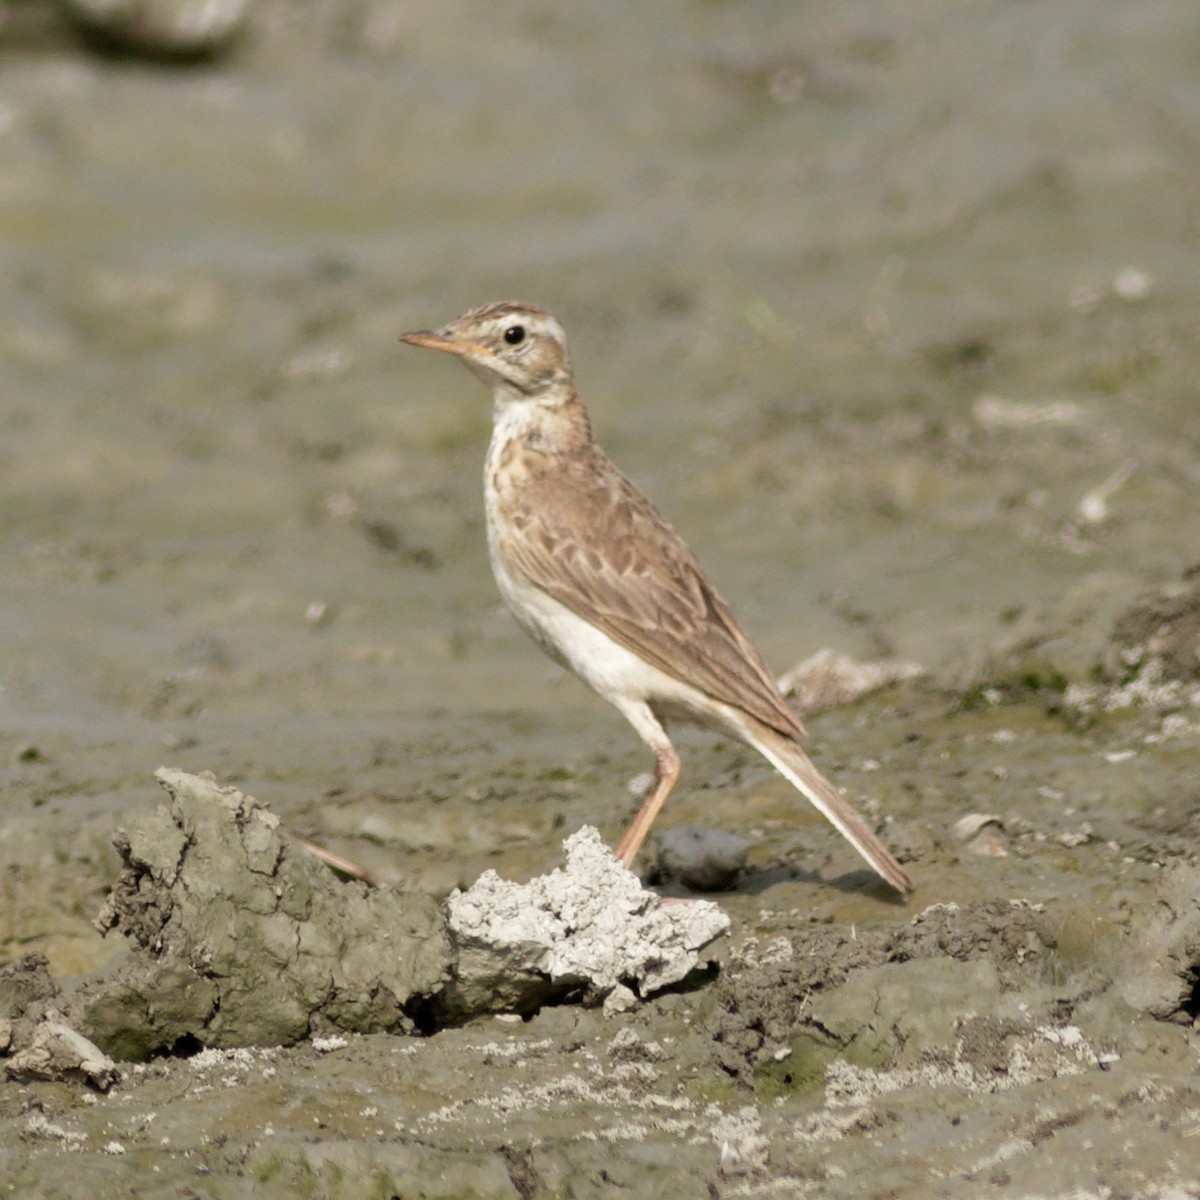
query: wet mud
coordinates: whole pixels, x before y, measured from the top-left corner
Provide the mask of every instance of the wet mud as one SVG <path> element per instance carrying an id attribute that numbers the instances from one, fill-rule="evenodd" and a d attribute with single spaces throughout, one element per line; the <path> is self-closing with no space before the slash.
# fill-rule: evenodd
<path id="1" fill-rule="evenodd" d="M 1194 15 L 1189 5 L 837 7 L 439 5 L 262 2 L 211 56 L 169 65 L 86 43 L 47 6 L 4 6 L 0 298 L 0 782 L 0 1196 L 450 1196 L 1200 1197 L 1197 574 L 1196 248 L 1200 190 Z M 397 347 L 396 334 L 510 295 L 545 304 L 565 322 L 581 389 L 603 445 L 681 529 L 773 666 L 865 664 L 878 687 L 821 698 L 798 686 L 815 761 L 869 818 L 918 885 L 903 904 L 749 751 L 680 731 L 684 775 L 659 823 L 731 842 L 722 871 L 693 876 L 730 921 L 698 972 L 660 988 L 567 986 L 500 1013 L 437 1015 L 452 952 L 446 898 L 493 871 L 497 894 L 564 867 L 563 842 L 587 824 L 615 843 L 652 764 L 620 719 L 537 656 L 501 609 L 486 564 L 478 481 L 490 416 L 474 382 Z M 263 841 L 214 841 L 227 881 L 208 897 L 200 858 L 176 913 L 148 903 L 179 858 L 179 826 L 155 822 L 164 762 L 263 802 L 236 819 Z M 384 888 L 342 883 L 316 862 L 276 852 L 286 832 L 359 862 Z M 677 840 L 641 866 L 666 896 L 682 897 Z M 274 934 L 221 940 L 223 914 L 256 914 Z M 160 977 L 122 974 L 161 936 Z M 279 897 L 253 852 L 297 872 Z M 375 955 L 382 932 L 406 948 L 401 972 Z"/>

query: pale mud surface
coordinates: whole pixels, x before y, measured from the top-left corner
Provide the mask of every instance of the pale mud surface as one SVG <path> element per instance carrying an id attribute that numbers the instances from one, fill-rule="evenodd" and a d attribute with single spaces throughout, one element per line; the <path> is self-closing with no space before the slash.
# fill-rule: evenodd
<path id="1" fill-rule="evenodd" d="M 105 968 L 116 948 L 91 927 L 120 866 L 112 835 L 160 801 L 154 768 L 206 769 L 268 802 L 288 828 L 436 899 L 490 867 L 515 880 L 556 867 L 563 837 L 588 822 L 617 838 L 648 757 L 619 719 L 540 658 L 500 609 L 485 562 L 478 479 L 490 416 L 479 385 L 451 364 L 398 347 L 395 334 L 507 295 L 546 303 L 567 324 L 582 390 L 607 449 L 678 524 L 778 671 L 826 646 L 864 660 L 919 661 L 928 674 L 809 720 L 814 757 L 873 819 L 918 882 L 907 906 L 871 883 L 842 842 L 748 753 L 683 734 L 684 778 L 662 819 L 749 837 L 749 868 L 720 902 L 732 920 L 717 978 L 618 1015 L 568 1005 L 520 1023 L 491 1017 L 424 1037 L 377 1033 L 128 1064 L 107 1094 L 74 1083 L 0 1082 L 0 1194 L 60 1196 L 471 1196 L 1168 1197 L 1200 1195 L 1197 828 L 1197 558 L 1200 32 L 1191 3 L 724 5 L 362 3 L 262 6 L 231 56 L 185 69 L 94 58 L 32 3 L 7 8 L 0 82 L 0 371 L 0 751 L 0 957 L 42 952 L 59 981 Z"/>

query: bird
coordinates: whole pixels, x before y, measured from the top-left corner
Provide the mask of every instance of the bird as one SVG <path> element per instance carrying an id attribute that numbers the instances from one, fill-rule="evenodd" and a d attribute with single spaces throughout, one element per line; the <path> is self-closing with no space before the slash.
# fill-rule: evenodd
<path id="1" fill-rule="evenodd" d="M 615 850 L 617 858 L 629 869 L 680 774 L 681 761 L 666 731 L 669 723 L 684 722 L 712 729 L 755 749 L 829 820 L 871 867 L 902 896 L 913 889 L 912 879 L 875 833 L 821 774 L 797 742 L 806 731 L 761 657 L 681 536 L 599 446 L 575 383 L 564 328 L 549 311 L 532 304 L 504 300 L 476 307 L 442 327 L 403 333 L 401 342 L 454 355 L 492 390 L 493 431 L 483 470 L 488 553 L 497 586 L 518 624 L 541 649 L 619 711 L 655 756 L 654 784 Z"/>

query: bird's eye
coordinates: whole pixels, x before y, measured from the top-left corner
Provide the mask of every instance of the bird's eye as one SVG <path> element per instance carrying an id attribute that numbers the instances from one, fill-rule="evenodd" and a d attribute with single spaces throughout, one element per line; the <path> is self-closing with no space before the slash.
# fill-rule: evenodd
<path id="1" fill-rule="evenodd" d="M 519 324 L 508 326 L 503 335 L 505 341 L 510 345 L 519 345 L 525 340 L 526 334 L 525 328 Z"/>

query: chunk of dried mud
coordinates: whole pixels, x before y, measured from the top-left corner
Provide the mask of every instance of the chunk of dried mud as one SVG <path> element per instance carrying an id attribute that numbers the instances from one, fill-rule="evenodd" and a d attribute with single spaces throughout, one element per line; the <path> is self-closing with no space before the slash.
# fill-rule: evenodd
<path id="1" fill-rule="evenodd" d="M 682 980 L 699 965 L 699 952 L 728 929 L 729 919 L 717 906 L 706 902 L 666 905 L 618 861 L 594 828 L 584 827 L 565 841 L 566 866 L 524 884 L 509 883 L 489 870 L 467 891 L 454 893 L 446 903 L 447 917 L 457 954 L 454 978 L 443 998 L 442 1009 L 448 1020 L 483 1011 L 530 1012 L 548 1002 L 570 998 L 598 1004 L 618 987 L 628 987 L 644 997 Z"/>
<path id="2" fill-rule="evenodd" d="M 135 947 L 110 977 L 88 981 L 73 999 L 85 1029 L 120 1058 L 140 1058 L 184 1043 L 218 1047 L 292 1043 L 314 1031 L 335 1027 L 355 1032 L 413 1031 L 414 1017 L 449 978 L 450 944 L 443 917 L 432 897 L 400 889 L 372 890 L 362 883 L 337 881 L 325 868 L 285 838 L 277 817 L 257 801 L 206 776 L 164 769 L 156 773 L 171 802 L 143 816 L 115 840 L 125 866 L 95 924 L 103 932 L 115 929 L 130 937 Z"/>
<path id="3" fill-rule="evenodd" d="M 58 986 L 50 974 L 47 960 L 41 954 L 29 954 L 0 969 L 0 1065 L 8 1076 L 21 1079 L 61 1080 L 87 1083 L 104 1091 L 119 1077 L 116 1065 L 92 1042 L 69 1025 L 58 1010 L 62 997 Z"/>
<path id="4" fill-rule="evenodd" d="M 46 1011 L 47 1006 L 56 1002 L 59 994 L 59 988 L 50 973 L 47 959 L 41 954 L 32 953 L 25 955 L 0 969 L 0 1018 L 14 1025 L 25 1019 L 32 1027 Z"/>
<path id="5" fill-rule="evenodd" d="M 1157 1018 L 1190 1025 L 1200 1012 L 1200 868 L 1179 864 L 1164 870 L 1159 886 L 1155 909 L 1143 934 L 1130 940 L 1131 950 L 1116 988 L 1126 1003 Z"/>
<path id="6" fill-rule="evenodd" d="M 107 1090 L 119 1076 L 117 1065 L 90 1040 L 68 1025 L 59 1013 L 52 1010 L 37 1025 L 28 1044 L 17 1051 L 5 1063 L 6 1070 L 12 1077 L 87 1083 L 101 1090 Z"/>
<path id="7" fill-rule="evenodd" d="M 115 929 L 130 938 L 131 950 L 109 973 L 89 978 L 61 1000 L 72 1023 L 118 1059 L 136 1059 L 183 1048 L 285 1045 L 322 1031 L 409 1033 L 494 1012 L 532 1013 L 544 1004 L 575 1000 L 598 1003 L 619 991 L 632 1001 L 677 983 L 697 968 L 700 950 L 728 928 L 727 916 L 711 904 L 663 906 L 587 827 L 568 839 L 566 867 L 518 886 L 490 873 L 440 907 L 430 895 L 342 880 L 285 835 L 277 817 L 258 801 L 205 775 L 163 769 L 157 775 L 171 802 L 141 816 L 114 840 L 125 865 L 95 923 L 102 934 Z M 29 1009 L 28 1025 L 58 996 L 40 959 L 23 972 L 0 974 L 0 1018 Z M 39 1007 L 29 1000 L 46 990 L 51 990 Z"/>

